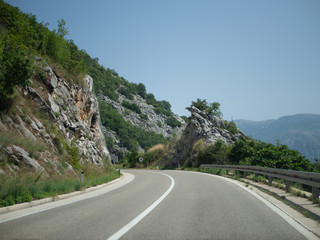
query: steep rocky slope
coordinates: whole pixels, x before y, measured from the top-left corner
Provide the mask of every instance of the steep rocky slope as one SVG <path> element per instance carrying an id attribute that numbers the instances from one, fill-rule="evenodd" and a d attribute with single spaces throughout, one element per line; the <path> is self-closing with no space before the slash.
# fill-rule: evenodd
<path id="1" fill-rule="evenodd" d="M 154 106 L 147 104 L 146 100 L 139 95 L 133 95 L 133 99 L 131 100 L 122 95 L 115 101 L 103 95 L 99 95 L 99 99 L 103 102 L 111 106 L 122 116 L 125 121 L 129 123 L 133 126 L 137 128 L 142 129 L 148 132 L 158 134 L 168 139 L 181 133 L 185 125 L 185 123 L 183 119 L 176 115 L 174 115 L 174 118 L 181 123 L 180 127 L 175 126 L 175 127 L 168 125 L 167 122 L 168 116 L 161 114 L 157 114 L 154 110 Z M 108 147 L 110 151 L 116 154 L 123 154 L 131 150 L 121 145 L 121 138 L 120 133 L 107 128 L 109 126 L 103 126 L 102 130 L 106 137 L 108 137 L 113 143 L 113 145 Z M 137 113 L 137 112 L 128 110 L 127 108 L 123 106 L 123 102 L 128 102 L 131 104 L 136 104 L 142 113 Z M 139 151 L 145 151 L 144 147 L 139 146 Z M 128 136 L 134 140 L 135 136 Z"/>
<path id="2" fill-rule="evenodd" d="M 167 124 L 166 121 L 169 117 L 162 114 L 156 114 L 152 105 L 147 104 L 146 100 L 139 95 L 133 95 L 133 100 L 128 99 L 124 96 L 120 95 L 117 101 L 112 100 L 106 96 L 100 95 L 99 98 L 103 101 L 112 106 L 123 116 L 125 120 L 131 122 L 135 126 L 142 128 L 150 132 L 154 132 L 158 134 L 162 134 L 165 137 L 172 137 L 173 135 L 177 135 L 181 133 L 184 127 L 173 127 Z M 124 100 L 131 104 L 135 104 L 140 108 L 141 114 L 139 114 L 133 111 L 127 111 L 123 104 Z M 173 116 L 183 125 L 185 123 L 183 119 L 177 115 Z M 142 114 L 146 116 L 146 118 L 142 118 L 141 115 Z"/>
<path id="3" fill-rule="evenodd" d="M 82 79 L 77 79 L 78 84 L 68 82 L 56 74 L 48 64 L 39 57 L 36 64 L 38 69 L 32 80 L 32 85 L 26 88 L 17 88 L 15 95 L 16 98 L 14 106 L 9 111 L 1 113 L 0 125 L 1 137 L 1 162 L 0 167 L 1 171 L 22 171 L 26 169 L 43 170 L 48 174 L 62 173 L 67 169 L 72 172 L 81 165 L 88 164 L 102 165 L 110 161 L 110 155 L 105 145 L 105 139 L 99 127 L 99 121 L 100 117 L 97 98 L 92 92 L 93 81 L 91 77 L 87 75 Z"/>
<path id="4" fill-rule="evenodd" d="M 123 156 L 126 152 L 134 150 L 137 148 L 139 152 L 145 151 L 149 148 L 159 143 L 164 143 L 174 136 L 181 134 L 185 126 L 185 121 L 180 117 L 172 112 L 170 103 L 166 101 L 157 101 L 152 93 L 147 93 L 144 84 L 139 84 L 131 83 L 121 77 L 113 70 L 101 67 L 99 71 L 104 73 L 103 78 L 99 78 L 93 70 L 93 76 L 95 91 L 101 104 L 100 105 L 102 124 L 102 130 L 107 139 L 108 148 L 111 153 Z M 110 92 L 111 85 L 114 86 L 112 92 Z"/>

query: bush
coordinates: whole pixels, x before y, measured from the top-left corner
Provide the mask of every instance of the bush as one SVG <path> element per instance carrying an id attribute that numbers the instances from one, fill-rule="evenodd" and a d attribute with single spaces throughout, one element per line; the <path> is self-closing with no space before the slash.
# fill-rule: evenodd
<path id="1" fill-rule="evenodd" d="M 275 145 L 254 140 L 250 139 L 244 139 L 236 142 L 232 148 L 230 156 L 233 162 L 238 163 L 245 165 L 255 165 L 265 167 L 279 168 L 286 169 L 305 171 L 313 171 L 314 169 L 313 165 L 297 151 L 289 149 L 286 145 Z"/>
<path id="2" fill-rule="evenodd" d="M 124 87 L 120 87 L 118 90 L 118 92 L 126 97 L 127 99 L 132 100 L 134 99 L 132 94 L 129 90 L 128 88 Z"/>
<path id="3" fill-rule="evenodd" d="M 219 117 L 223 116 L 222 115 L 222 113 L 220 111 L 220 103 L 216 102 L 211 103 L 207 103 L 206 99 L 202 100 L 198 98 L 197 101 L 192 101 L 192 102 L 190 107 L 195 107 L 201 111 L 202 111 L 209 115 L 213 115 Z M 188 110 L 191 108 L 185 108 Z"/>
<path id="4" fill-rule="evenodd" d="M 148 120 L 148 116 L 145 114 L 140 114 L 140 119 L 146 121 Z"/>
<path id="5" fill-rule="evenodd" d="M 139 158 L 139 156 L 138 152 L 134 149 L 132 151 L 126 154 L 124 158 L 124 162 L 128 163 L 125 166 L 124 164 L 125 167 L 134 168 L 136 165 Z"/>
<path id="6" fill-rule="evenodd" d="M 166 123 L 170 126 L 174 128 L 176 127 L 180 127 L 182 126 L 181 122 L 176 119 L 175 117 L 171 116 L 166 120 Z"/>
<path id="7" fill-rule="evenodd" d="M 120 141 L 120 146 L 125 147 L 129 150 L 137 149 L 140 145 L 142 148 L 147 149 L 154 145 L 160 143 L 164 144 L 167 143 L 167 139 L 163 137 L 163 135 L 152 132 L 148 132 L 145 130 L 134 126 L 129 122 L 125 121 L 121 114 L 120 114 L 111 106 L 101 101 L 99 104 L 102 125 L 106 127 L 109 130 L 115 131 L 119 137 Z"/>
<path id="8" fill-rule="evenodd" d="M 20 44 L 13 38 L 9 36 L 0 36 L 0 102 L 5 103 L 10 100 L 10 96 L 14 93 L 14 87 L 18 85 L 24 87 L 28 85 L 30 77 L 32 76 L 34 67 L 33 68 L 32 60 L 27 56 L 26 47 Z M 6 104 L 0 104 L 0 110 L 11 106 Z"/>
<path id="9" fill-rule="evenodd" d="M 234 122 L 231 122 L 227 123 L 227 129 L 230 133 L 235 134 L 239 133 L 239 130 Z"/>
<path id="10" fill-rule="evenodd" d="M 141 111 L 138 105 L 134 103 L 132 103 L 132 104 L 127 101 L 123 101 L 122 104 L 122 105 L 128 109 L 129 109 L 137 113 L 137 114 L 141 114 Z"/>
<path id="11" fill-rule="evenodd" d="M 204 148 L 200 150 L 197 156 L 197 166 L 199 166 L 202 164 L 228 164 L 229 160 L 230 147 L 225 144 L 222 140 L 218 140 L 214 145 L 211 145 Z"/>

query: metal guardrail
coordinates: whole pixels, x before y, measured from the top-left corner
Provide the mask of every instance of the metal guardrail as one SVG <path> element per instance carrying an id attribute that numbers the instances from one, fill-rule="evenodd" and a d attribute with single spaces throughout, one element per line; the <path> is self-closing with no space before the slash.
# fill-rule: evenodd
<path id="1" fill-rule="evenodd" d="M 289 192 L 291 183 L 294 182 L 301 183 L 307 185 L 312 186 L 313 202 L 316 202 L 317 199 L 319 199 L 320 177 L 320 173 L 307 172 L 281 169 L 255 166 L 239 165 L 227 165 L 205 164 L 201 164 L 199 168 L 213 168 L 220 169 L 233 170 L 243 172 L 244 178 L 248 172 L 262 175 L 266 175 L 268 178 L 268 182 L 271 187 L 273 178 L 284 179 L 286 187 L 286 192 Z"/>

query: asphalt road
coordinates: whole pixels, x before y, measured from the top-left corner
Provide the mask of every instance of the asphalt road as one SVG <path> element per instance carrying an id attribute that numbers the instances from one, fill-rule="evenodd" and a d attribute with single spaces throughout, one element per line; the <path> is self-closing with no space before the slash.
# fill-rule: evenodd
<path id="1" fill-rule="evenodd" d="M 119 237 L 123 239 L 266 239 L 307 239 L 286 221 L 262 202 L 244 189 L 232 183 L 216 177 L 197 173 L 177 171 L 162 171 L 130 170 L 126 172 L 134 175 L 135 179 L 126 185 L 101 195 L 19 218 L 0 223 L 0 239 L 107 239 L 113 235 L 115 240 Z"/>

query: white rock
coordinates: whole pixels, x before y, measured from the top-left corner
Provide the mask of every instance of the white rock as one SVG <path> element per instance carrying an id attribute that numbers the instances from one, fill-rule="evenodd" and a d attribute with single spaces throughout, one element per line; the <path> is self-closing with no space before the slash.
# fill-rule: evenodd
<path id="1" fill-rule="evenodd" d="M 58 113 L 60 112 L 59 107 L 55 102 L 51 95 L 51 94 L 48 93 L 48 98 L 50 105 L 50 106 L 54 113 Z"/>

